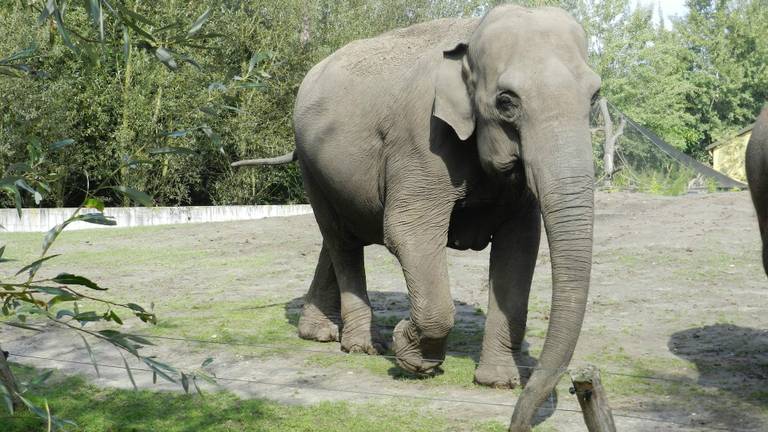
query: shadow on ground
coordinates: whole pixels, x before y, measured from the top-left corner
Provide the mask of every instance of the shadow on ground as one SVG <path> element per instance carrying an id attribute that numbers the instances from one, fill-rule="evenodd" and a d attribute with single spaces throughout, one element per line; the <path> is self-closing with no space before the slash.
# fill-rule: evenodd
<path id="1" fill-rule="evenodd" d="M 668 348 L 675 355 L 694 364 L 700 375 L 686 391 L 692 393 L 695 400 L 703 403 L 714 421 L 732 430 L 757 428 L 764 431 L 765 424 L 750 414 L 768 410 L 768 391 L 765 386 L 768 381 L 768 331 L 743 327 L 731 324 L 716 324 L 693 328 L 675 333 L 669 339 Z M 722 398 L 722 392 L 727 392 L 735 397 Z M 733 416 L 734 411 L 742 413 L 738 416 Z M 733 403 L 725 402 L 736 399 Z"/>
<path id="2" fill-rule="evenodd" d="M 734 393 L 748 401 L 768 407 L 768 390 L 764 389 L 768 378 L 768 330 L 761 330 L 737 326 L 732 324 L 717 324 L 686 330 L 672 334 L 668 346 L 672 353 L 695 364 L 700 374 L 698 381 L 701 386 L 718 388 Z"/>
<path id="3" fill-rule="evenodd" d="M 448 338 L 447 345 L 447 357 L 470 359 L 475 363 L 479 363 L 485 322 L 486 318 L 482 309 L 464 302 L 454 300 L 455 314 L 455 324 Z M 381 336 L 391 344 L 393 330 L 399 321 L 409 317 L 409 301 L 406 293 L 385 291 L 369 291 L 368 293 L 374 313 L 374 319 L 380 330 Z M 397 367 L 391 349 L 385 354 L 393 366 L 388 370 L 389 376 L 399 380 L 425 380 L 431 377 L 413 375 Z M 298 326 L 298 319 L 304 302 L 303 297 L 298 297 L 285 304 L 285 317 L 294 326 Z M 535 424 L 542 422 L 554 414 L 557 407 L 557 394 L 555 390 L 544 403 L 539 411 Z M 526 381 L 531 370 L 520 370 L 522 378 Z M 532 357 L 527 357 L 528 364 L 536 364 L 536 359 Z M 527 352 L 527 341 L 524 346 Z"/>

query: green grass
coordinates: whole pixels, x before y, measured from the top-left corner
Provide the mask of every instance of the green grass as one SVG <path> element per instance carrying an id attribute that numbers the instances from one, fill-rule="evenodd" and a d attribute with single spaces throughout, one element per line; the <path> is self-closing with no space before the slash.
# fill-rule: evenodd
<path id="1" fill-rule="evenodd" d="M 363 355 L 333 356 L 317 353 L 309 356 L 304 361 L 306 365 L 318 367 L 339 367 L 348 370 L 364 370 L 374 375 L 381 376 L 389 375 L 400 381 L 411 381 L 430 386 L 444 386 L 448 385 L 469 388 L 479 387 L 473 384 L 475 364 L 472 358 L 461 356 L 447 355 L 442 367 L 445 372 L 432 378 L 426 378 L 415 376 L 404 371 L 396 366 L 394 360 L 386 357 L 375 357 Z"/>
<path id="2" fill-rule="evenodd" d="M 637 190 L 641 192 L 657 195 L 677 196 L 687 193 L 689 182 L 695 177 L 694 172 L 689 169 L 671 164 L 667 166 L 659 167 L 655 170 L 650 170 L 634 171 L 631 169 L 620 171 L 614 174 L 610 190 L 613 191 L 628 190 Z"/>
<path id="3" fill-rule="evenodd" d="M 696 366 L 691 362 L 676 358 L 662 358 L 650 356 L 630 356 L 622 348 L 614 349 L 605 348 L 602 352 L 586 357 L 589 362 L 599 365 L 608 365 L 602 376 L 603 383 L 609 394 L 624 397 L 631 397 L 638 394 L 651 395 L 664 395 L 679 399 L 688 398 L 698 390 L 695 377 Z M 662 379 L 650 379 L 646 377 L 657 377 Z"/>
<path id="4" fill-rule="evenodd" d="M 671 410 L 690 411 L 692 406 L 697 406 L 700 410 L 709 412 L 716 418 L 720 417 L 725 418 L 733 412 L 743 412 L 748 417 L 754 415 L 756 418 L 768 414 L 768 392 L 761 390 L 763 383 L 758 380 L 746 380 L 741 383 L 719 383 L 712 381 L 708 384 L 699 383 L 699 376 L 708 376 L 707 365 L 695 364 L 686 360 L 675 358 L 664 358 L 649 356 L 630 356 L 621 349 L 615 350 L 607 349 L 586 359 L 597 365 L 609 365 L 601 372 L 602 382 L 608 395 L 622 402 L 633 399 L 664 400 L 665 408 Z M 743 366 L 723 365 L 712 366 L 718 371 L 733 374 L 750 372 L 754 370 L 754 365 Z M 658 379 L 648 379 L 653 376 Z"/>
<path id="5" fill-rule="evenodd" d="M 110 293 L 110 297 L 135 294 L 134 289 L 149 290 L 158 283 L 170 288 L 180 281 L 195 280 L 198 284 L 214 290 L 221 290 L 231 287 L 233 277 L 257 273 L 262 276 L 280 271 L 280 266 L 275 265 L 276 254 L 268 248 L 251 247 L 244 254 L 232 246 L 240 243 L 218 244 L 208 237 L 195 237 L 196 233 L 192 228 L 181 226 L 145 227 L 125 229 L 64 231 L 48 253 L 61 255 L 42 266 L 40 274 L 44 276 L 52 276 L 61 271 L 83 275 L 114 289 Z M 3 236 L 1 244 L 6 246 L 4 258 L 9 260 L 0 270 L 0 275 L 12 276 L 15 271 L 39 257 L 43 233 L 12 233 Z M 205 269 L 233 269 L 231 273 L 221 271 L 211 272 Z"/>
<path id="6" fill-rule="evenodd" d="M 183 432 L 200 431 L 336 431 L 353 432 L 400 431 L 404 432 L 451 431 L 471 431 L 493 432 L 506 430 L 503 424 L 492 422 L 484 422 L 478 425 L 446 420 L 444 416 L 430 410 L 418 401 L 389 400 L 373 403 L 352 404 L 341 402 L 326 402 L 310 406 L 284 405 L 258 399 L 244 400 L 225 392 L 209 392 L 203 397 L 167 392 L 139 391 L 102 388 L 87 384 L 81 377 L 58 378 L 31 398 L 40 405 L 45 398 L 58 418 L 73 420 L 79 426 L 71 430 L 86 432 L 128 431 L 136 432 L 145 431 Z M 41 421 L 30 413 L 23 413 L 11 419 L 4 418 L 2 431 L 7 432 L 27 432 L 45 429 Z M 22 380 L 36 372 L 31 368 L 15 367 L 14 371 Z"/>
<path id="7" fill-rule="evenodd" d="M 297 326 L 299 315 L 298 309 L 285 307 L 290 304 L 285 298 L 246 299 L 235 301 L 220 301 L 196 303 L 186 307 L 182 304 L 169 303 L 158 311 L 158 325 L 143 328 L 143 333 L 156 336 L 177 337 L 229 344 L 226 349 L 231 352 L 254 357 L 261 357 L 279 354 L 289 354 L 294 351 L 304 349 L 322 349 L 317 343 L 300 339 L 297 334 Z M 192 348 L 203 351 L 210 350 L 212 345 L 208 344 L 187 345 L 187 349 Z"/>

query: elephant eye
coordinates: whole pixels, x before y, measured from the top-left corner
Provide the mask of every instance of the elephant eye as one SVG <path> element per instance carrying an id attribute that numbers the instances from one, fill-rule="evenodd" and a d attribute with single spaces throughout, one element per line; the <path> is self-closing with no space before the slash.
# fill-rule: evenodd
<path id="1" fill-rule="evenodd" d="M 512 91 L 504 91 L 497 96 L 496 104 L 498 109 L 506 116 L 515 116 L 520 108 L 521 104 L 520 98 L 517 94 Z"/>

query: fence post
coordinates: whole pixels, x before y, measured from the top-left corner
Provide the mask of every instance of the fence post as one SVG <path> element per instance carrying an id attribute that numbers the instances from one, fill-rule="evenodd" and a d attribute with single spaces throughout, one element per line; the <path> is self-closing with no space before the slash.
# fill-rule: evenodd
<path id="1" fill-rule="evenodd" d="M 583 415 L 585 422 L 589 432 L 616 432 L 616 429 L 610 407 L 609 407 L 605 391 L 601 383 L 599 371 L 594 365 L 589 365 L 585 367 L 570 372 L 573 385 L 571 389 L 571 393 L 577 396 Z"/>

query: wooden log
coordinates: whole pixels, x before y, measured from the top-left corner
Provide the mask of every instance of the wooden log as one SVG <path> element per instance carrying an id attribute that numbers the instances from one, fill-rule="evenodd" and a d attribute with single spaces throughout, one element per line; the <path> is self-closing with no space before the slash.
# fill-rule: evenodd
<path id="1" fill-rule="evenodd" d="M 24 406 L 18 395 L 19 389 L 18 384 L 11 370 L 6 358 L 5 353 L 0 346 L 0 381 L 10 393 L 14 412 Z"/>
<path id="2" fill-rule="evenodd" d="M 571 392 L 576 394 L 580 405 L 587 428 L 589 432 L 616 432 L 615 424 L 605 391 L 601 383 L 599 371 L 595 366 L 590 365 L 585 367 L 571 372 L 571 377 L 573 385 Z"/>

